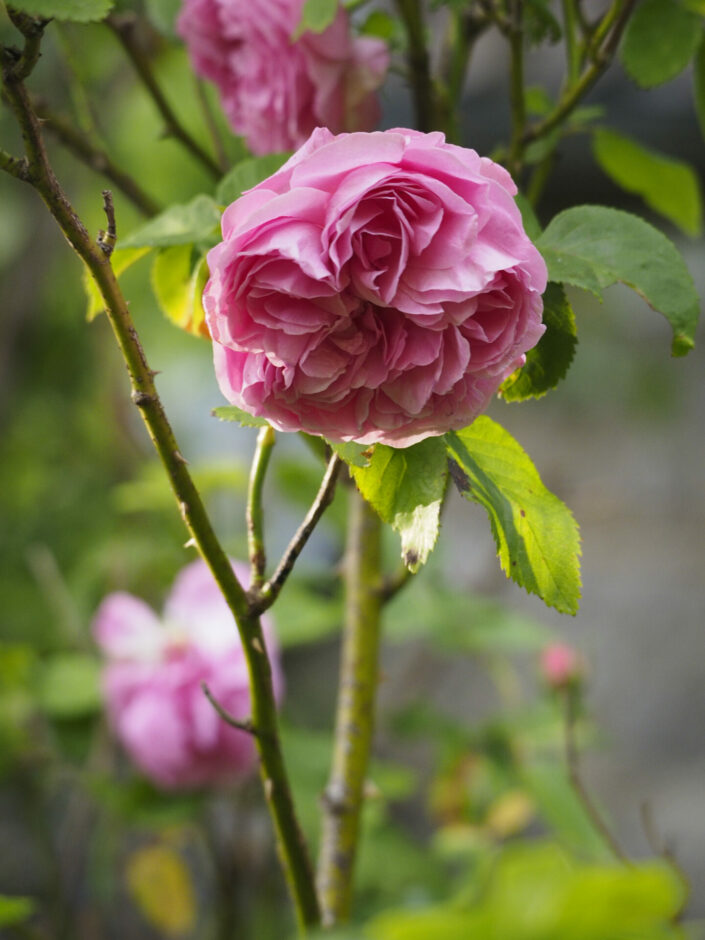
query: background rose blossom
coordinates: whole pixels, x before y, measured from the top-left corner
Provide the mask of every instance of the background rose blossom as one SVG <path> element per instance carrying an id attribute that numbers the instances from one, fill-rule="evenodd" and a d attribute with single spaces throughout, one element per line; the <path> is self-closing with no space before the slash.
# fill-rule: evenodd
<path id="1" fill-rule="evenodd" d="M 401 447 L 470 423 L 543 334 L 541 295 L 546 285 L 546 266 L 525 233 L 513 196 L 517 190 L 505 169 L 472 151 L 445 143 L 445 136 L 401 129 L 371 134 L 334 135 L 320 127 L 283 168 L 228 207 L 222 221 L 223 241 L 207 256 L 211 275 L 203 297 L 213 340 L 216 371 L 223 394 L 234 404 L 284 430 L 304 430 L 338 440 L 378 441 Z"/>
<path id="2" fill-rule="evenodd" d="M 347 15 L 341 5 L 333 23 L 321 35 L 306 31 L 295 42 L 291 39 L 300 19 L 304 0 L 185 0 L 176 28 L 188 46 L 194 70 L 218 86 L 226 115 L 236 132 L 244 136 L 251 150 L 258 155 L 297 148 L 319 124 L 337 131 L 371 130 L 379 120 L 379 107 L 375 92 L 384 80 L 389 60 L 387 46 L 380 40 L 369 37 L 352 38 Z"/>
<path id="3" fill-rule="evenodd" d="M 181 570 L 167 599 L 161 622 L 147 603 L 125 592 L 114 593 L 105 598 L 94 619 L 94 635 L 108 661 L 102 679 L 110 721 L 115 733 L 136 764 L 155 783 L 166 788 L 192 787 L 211 783 L 229 775 L 249 772 L 255 764 L 255 750 L 250 735 L 229 726 L 219 717 L 201 689 L 204 680 L 219 703 L 233 716 L 244 720 L 250 716 L 249 681 L 244 657 L 233 618 L 205 562 L 197 560 Z M 271 624 L 263 623 L 272 665 L 275 692 L 279 697 L 283 683 Z M 233 565 L 246 584 L 247 572 L 244 566 Z"/>

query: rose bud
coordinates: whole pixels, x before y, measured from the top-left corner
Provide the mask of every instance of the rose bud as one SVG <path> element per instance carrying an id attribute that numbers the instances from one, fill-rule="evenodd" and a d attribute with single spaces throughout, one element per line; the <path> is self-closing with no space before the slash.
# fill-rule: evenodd
<path id="1" fill-rule="evenodd" d="M 577 686 L 583 679 L 585 675 L 585 664 L 582 655 L 575 649 L 567 644 L 555 643 L 548 646 L 542 651 L 540 661 L 540 671 L 543 679 L 550 688 L 560 690 Z"/>
<path id="2" fill-rule="evenodd" d="M 126 592 L 109 594 L 99 607 L 93 623 L 94 636 L 107 661 L 103 674 L 103 689 L 110 723 L 118 739 L 139 769 L 157 785 L 169 789 L 197 787 L 251 772 L 257 759 L 251 735 L 224 722 L 204 694 L 202 683 L 206 683 L 216 701 L 235 719 L 246 721 L 250 714 L 249 682 L 245 658 L 232 614 L 206 564 L 198 559 L 181 570 L 167 599 L 161 621 L 147 604 Z M 263 628 L 272 666 L 275 694 L 280 698 L 283 682 L 271 623 L 263 619 Z M 234 563 L 237 576 L 245 580 L 248 569 Z"/>

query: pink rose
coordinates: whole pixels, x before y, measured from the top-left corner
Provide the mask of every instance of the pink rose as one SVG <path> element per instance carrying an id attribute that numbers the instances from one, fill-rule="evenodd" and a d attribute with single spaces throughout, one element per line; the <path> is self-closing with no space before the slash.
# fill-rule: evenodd
<path id="1" fill-rule="evenodd" d="M 181 570 L 167 599 L 161 622 L 146 603 L 127 593 L 114 593 L 105 598 L 95 616 L 93 633 L 108 662 L 104 670 L 103 687 L 111 724 L 122 745 L 145 775 L 164 788 L 184 788 L 205 785 L 226 777 L 252 771 L 257 756 L 249 734 L 229 726 L 219 717 L 200 686 L 205 680 L 217 701 L 233 716 L 244 721 L 250 716 L 249 685 L 246 663 L 233 618 L 206 564 L 199 559 Z M 283 684 L 271 625 L 263 622 L 277 696 Z M 248 571 L 238 564 L 233 565 L 239 577 L 246 579 Z"/>
<path id="2" fill-rule="evenodd" d="M 379 107 L 375 92 L 383 82 L 390 59 L 383 41 L 368 37 L 352 38 L 346 13 L 341 6 L 333 23 L 321 35 L 306 31 L 295 41 L 291 40 L 301 18 L 304 0 L 185 0 L 176 27 L 187 44 L 195 72 L 218 85 L 225 112 L 235 131 L 244 136 L 253 153 L 263 154 L 297 148 L 318 125 L 326 125 L 336 131 L 371 130 L 379 120 Z"/>
<path id="3" fill-rule="evenodd" d="M 525 233 L 513 196 L 517 190 L 505 169 L 471 150 L 448 144 L 441 133 L 424 134 L 406 129 L 335 136 L 321 127 L 279 171 L 241 197 L 225 211 L 222 222 L 223 241 L 208 254 L 211 277 L 204 294 L 207 322 L 213 338 L 216 374 L 225 397 L 245 411 L 266 418 L 275 428 L 323 435 L 329 438 L 405 447 L 424 438 L 467 426 L 486 406 L 502 381 L 524 362 L 524 353 L 542 337 L 542 294 L 546 285 L 546 266 Z"/>
<path id="4" fill-rule="evenodd" d="M 576 684 L 583 678 L 585 669 L 583 659 L 580 653 L 571 646 L 561 643 L 554 643 L 544 649 L 541 655 L 540 666 L 542 676 L 547 685 L 555 689 L 562 689 Z"/>

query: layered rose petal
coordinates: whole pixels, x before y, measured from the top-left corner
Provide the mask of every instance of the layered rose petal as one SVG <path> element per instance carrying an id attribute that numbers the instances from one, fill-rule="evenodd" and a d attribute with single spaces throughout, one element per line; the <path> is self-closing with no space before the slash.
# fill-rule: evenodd
<path id="1" fill-rule="evenodd" d="M 232 403 L 284 430 L 301 430 L 335 439 L 406 446 L 424 438 L 465 426 L 483 411 L 503 380 L 519 366 L 543 333 L 541 296 L 546 286 L 546 265 L 524 231 L 514 199 L 516 188 L 506 170 L 472 151 L 445 143 L 443 135 L 397 129 L 382 133 L 334 134 L 320 127 L 280 170 L 225 211 L 222 242 L 209 253 L 210 278 L 203 299 L 213 340 L 216 372 L 223 393 Z"/>
<path id="2" fill-rule="evenodd" d="M 165 605 L 164 618 L 161 622 L 146 604 L 126 593 L 112 594 L 101 605 L 94 621 L 94 634 L 107 660 L 103 676 L 103 686 L 110 722 L 120 741 L 137 766 L 158 785 L 169 789 L 207 785 L 230 775 L 247 773 L 254 767 L 255 753 L 251 737 L 223 722 L 203 693 L 202 685 L 205 681 L 218 702 L 234 717 L 245 721 L 250 715 L 249 681 L 245 659 L 231 613 L 205 563 L 199 560 L 180 571 Z M 263 618 L 263 630 L 271 663 L 276 698 L 282 697 L 283 681 L 272 624 Z M 244 566 L 232 564 L 244 584 L 249 574 Z"/>
<path id="3" fill-rule="evenodd" d="M 187 44 L 195 72 L 217 84 L 226 115 L 235 131 L 244 136 L 252 152 L 260 154 L 289 150 L 301 145 L 317 126 L 323 124 L 337 131 L 371 130 L 380 118 L 376 92 L 383 81 L 390 61 L 386 44 L 372 37 L 352 38 L 346 13 L 341 5 L 333 22 L 320 34 L 305 31 L 296 41 L 292 38 L 301 17 L 304 0 L 185 0 L 177 22 L 177 30 Z"/>

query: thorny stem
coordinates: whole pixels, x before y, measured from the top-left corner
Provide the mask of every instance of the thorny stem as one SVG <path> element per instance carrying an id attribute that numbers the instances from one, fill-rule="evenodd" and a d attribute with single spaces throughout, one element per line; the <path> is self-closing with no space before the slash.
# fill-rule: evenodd
<path id="1" fill-rule="evenodd" d="M 396 0 L 396 5 L 407 35 L 408 43 L 407 61 L 408 63 L 416 116 L 416 126 L 418 130 L 426 132 L 433 130 L 434 116 L 434 95 L 422 8 L 419 0 Z"/>
<path id="2" fill-rule="evenodd" d="M 165 97 L 154 76 L 149 59 L 141 45 L 137 33 L 138 21 L 134 14 L 126 13 L 124 14 L 113 14 L 107 17 L 106 21 L 119 40 L 132 63 L 140 79 L 152 98 L 165 123 L 167 134 L 180 142 L 207 170 L 217 181 L 222 175 L 221 169 L 215 161 L 200 145 L 182 125 Z"/>
<path id="3" fill-rule="evenodd" d="M 251 607 L 258 615 L 271 607 L 281 591 L 300 554 L 321 517 L 334 498 L 336 485 L 342 464 L 342 461 L 335 453 L 329 461 L 318 492 L 302 523 L 287 547 L 272 577 L 258 589 L 250 592 Z"/>
<path id="4" fill-rule="evenodd" d="M 18 59 L 11 50 L 0 46 L 0 63 L 6 96 L 19 124 L 25 144 L 26 160 L 19 161 L 4 153 L 0 154 L 0 166 L 36 189 L 64 234 L 93 277 L 104 301 L 108 318 L 125 361 L 132 388 L 132 400 L 138 408 L 169 479 L 185 523 L 197 548 L 212 572 L 237 623 L 249 672 L 253 723 L 255 729 L 265 793 L 276 830 L 278 847 L 301 929 L 319 923 L 319 909 L 308 851 L 296 816 L 280 743 L 271 671 L 259 618 L 252 608 L 213 529 L 202 500 L 182 457 L 154 384 L 154 373 L 148 365 L 126 302 L 110 264 L 109 249 L 93 241 L 59 185 L 47 157 L 37 116 L 32 109 L 26 89 L 14 68 Z M 110 235 L 112 203 L 107 193 L 108 231 Z"/>
<path id="5" fill-rule="evenodd" d="M 260 428 L 250 474 L 246 515 L 248 535 L 248 546 L 251 569 L 251 588 L 259 588 L 263 583 L 266 564 L 266 553 L 264 539 L 264 519 L 262 495 L 264 481 L 275 441 L 275 432 L 271 426 Z"/>
<path id="6" fill-rule="evenodd" d="M 356 490 L 351 490 L 345 569 L 346 603 L 331 776 L 323 797 L 323 828 L 318 869 L 318 887 L 324 925 L 330 926 L 346 920 L 350 913 L 354 867 L 364 792 L 373 732 L 375 698 L 379 679 L 379 647 L 380 615 L 382 602 L 379 586 L 381 521 Z"/>

